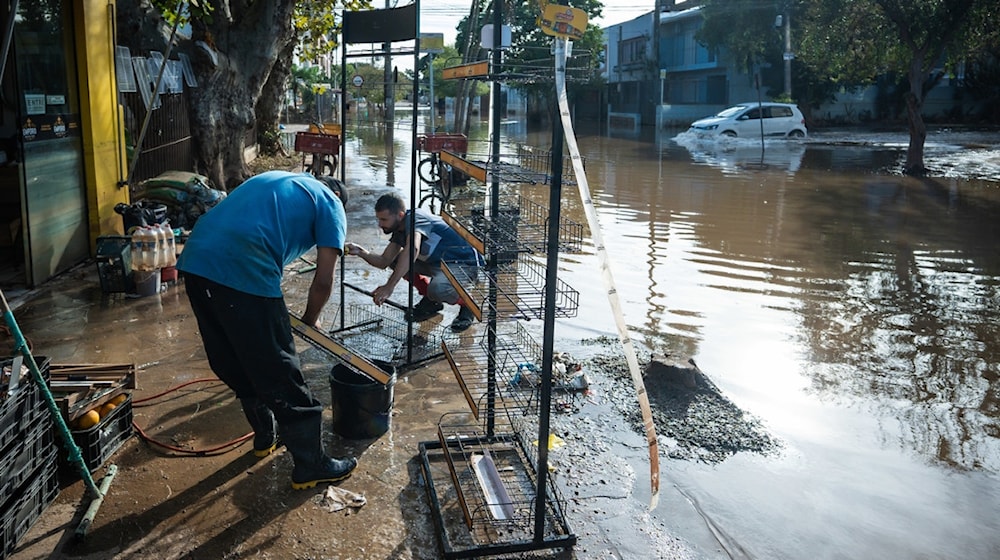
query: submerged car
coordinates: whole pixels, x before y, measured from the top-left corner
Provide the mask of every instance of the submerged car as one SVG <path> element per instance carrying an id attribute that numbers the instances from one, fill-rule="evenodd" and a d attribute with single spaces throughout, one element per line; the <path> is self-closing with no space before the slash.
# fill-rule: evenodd
<path id="1" fill-rule="evenodd" d="M 700 135 L 723 135 L 733 137 L 760 137 L 763 129 L 763 136 L 801 138 L 808 135 L 804 117 L 796 105 L 770 102 L 749 102 L 732 106 L 713 116 L 698 120 L 690 125 L 690 131 Z"/>

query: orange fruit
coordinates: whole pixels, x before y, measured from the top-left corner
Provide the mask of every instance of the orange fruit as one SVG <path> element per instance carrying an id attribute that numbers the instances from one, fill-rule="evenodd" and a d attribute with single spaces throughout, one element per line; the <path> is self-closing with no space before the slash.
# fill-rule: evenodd
<path id="1" fill-rule="evenodd" d="M 108 402 L 100 407 L 99 412 L 99 416 L 102 418 L 107 417 L 117 406 L 112 402 Z"/>
<path id="2" fill-rule="evenodd" d="M 90 410 L 75 421 L 76 427 L 81 430 L 90 428 L 96 425 L 100 422 L 100 413 L 96 410 Z"/>
<path id="3" fill-rule="evenodd" d="M 113 403 L 116 407 L 120 405 L 128 399 L 128 395 L 124 393 L 118 395 L 109 401 L 112 405 Z"/>

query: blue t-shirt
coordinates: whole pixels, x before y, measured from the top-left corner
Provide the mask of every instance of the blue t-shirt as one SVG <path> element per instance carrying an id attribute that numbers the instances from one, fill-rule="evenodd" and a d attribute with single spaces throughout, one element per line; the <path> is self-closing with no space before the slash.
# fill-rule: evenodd
<path id="1" fill-rule="evenodd" d="M 450 262 L 455 262 L 468 265 L 482 265 L 482 260 L 476 250 L 441 218 L 421 208 L 416 208 L 414 230 L 422 235 L 422 240 L 417 259 L 432 265 L 436 265 L 443 261 Z M 404 218 L 404 231 L 397 231 L 392 234 L 390 241 L 404 248 L 409 232 L 409 220 L 411 212 L 407 211 Z"/>
<path id="2" fill-rule="evenodd" d="M 178 270 L 197 275 L 246 293 L 266 297 L 282 297 L 281 284 L 283 268 L 315 246 L 336 248 L 342 252 L 346 236 L 346 215 L 341 201 L 330 189 L 310 175 L 278 171 L 270 171 L 250 178 L 235 189 L 222 201 L 199 219 L 184 246 L 177 264 Z"/>

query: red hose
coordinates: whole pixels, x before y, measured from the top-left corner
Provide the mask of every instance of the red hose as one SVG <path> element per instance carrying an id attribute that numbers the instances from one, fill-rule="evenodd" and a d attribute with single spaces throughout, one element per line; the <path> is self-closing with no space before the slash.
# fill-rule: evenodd
<path id="1" fill-rule="evenodd" d="M 185 449 L 158 441 L 147 435 L 141 427 L 133 420 L 132 425 L 141 438 L 148 443 L 168 450 L 173 452 L 187 455 L 206 456 L 224 453 L 250 439 L 254 436 L 254 432 L 250 432 L 240 437 L 213 447 L 202 449 Z M 207 382 L 222 383 L 218 378 L 200 378 L 180 384 L 158 394 L 133 401 L 133 406 L 139 407 L 141 405 L 192 384 Z"/>

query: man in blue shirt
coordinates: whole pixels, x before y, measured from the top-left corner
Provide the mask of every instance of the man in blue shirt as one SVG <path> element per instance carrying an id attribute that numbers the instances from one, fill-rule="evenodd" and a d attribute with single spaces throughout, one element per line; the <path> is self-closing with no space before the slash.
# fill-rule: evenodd
<path id="1" fill-rule="evenodd" d="M 310 287 L 302 322 L 319 327 L 320 312 L 331 296 L 337 262 L 342 253 L 346 234 L 345 191 L 339 180 L 325 176 L 322 182 L 310 175 L 273 170 L 250 178 L 199 219 L 181 253 L 176 267 L 184 274 L 189 301 L 194 312 L 212 371 L 235 392 L 253 429 L 255 454 L 260 458 L 269 455 L 277 446 L 276 426 L 294 461 L 291 486 L 295 489 L 311 488 L 320 482 L 334 482 L 347 478 L 358 463 L 355 458 L 337 459 L 328 457 L 323 449 L 321 437 L 322 405 L 306 386 L 297 357 L 287 309 L 281 291 L 282 269 L 315 246 L 317 250 L 316 272 Z"/>
<path id="2" fill-rule="evenodd" d="M 448 266 L 463 283 L 475 283 L 482 258 L 472 246 L 439 217 L 421 208 L 415 210 L 414 216 L 415 242 L 410 244 L 408 238 L 411 215 L 402 199 L 393 193 L 382 195 L 376 202 L 375 212 L 378 223 L 383 232 L 391 235 L 390 241 L 381 254 L 370 253 L 363 247 L 350 242 L 345 245 L 347 254 L 359 256 L 369 264 L 381 269 L 391 267 L 393 271 L 388 281 L 374 290 L 371 297 L 378 306 L 389 299 L 399 281 L 405 277 L 424 296 L 407 315 L 407 319 L 419 322 L 434 316 L 444 308 L 442 302 L 462 306 L 450 328 L 457 332 L 465 331 L 472 325 L 474 317 L 442 270 L 441 263 L 446 262 Z M 410 272 L 412 246 L 420 247 L 414 263 L 415 280 Z"/>

